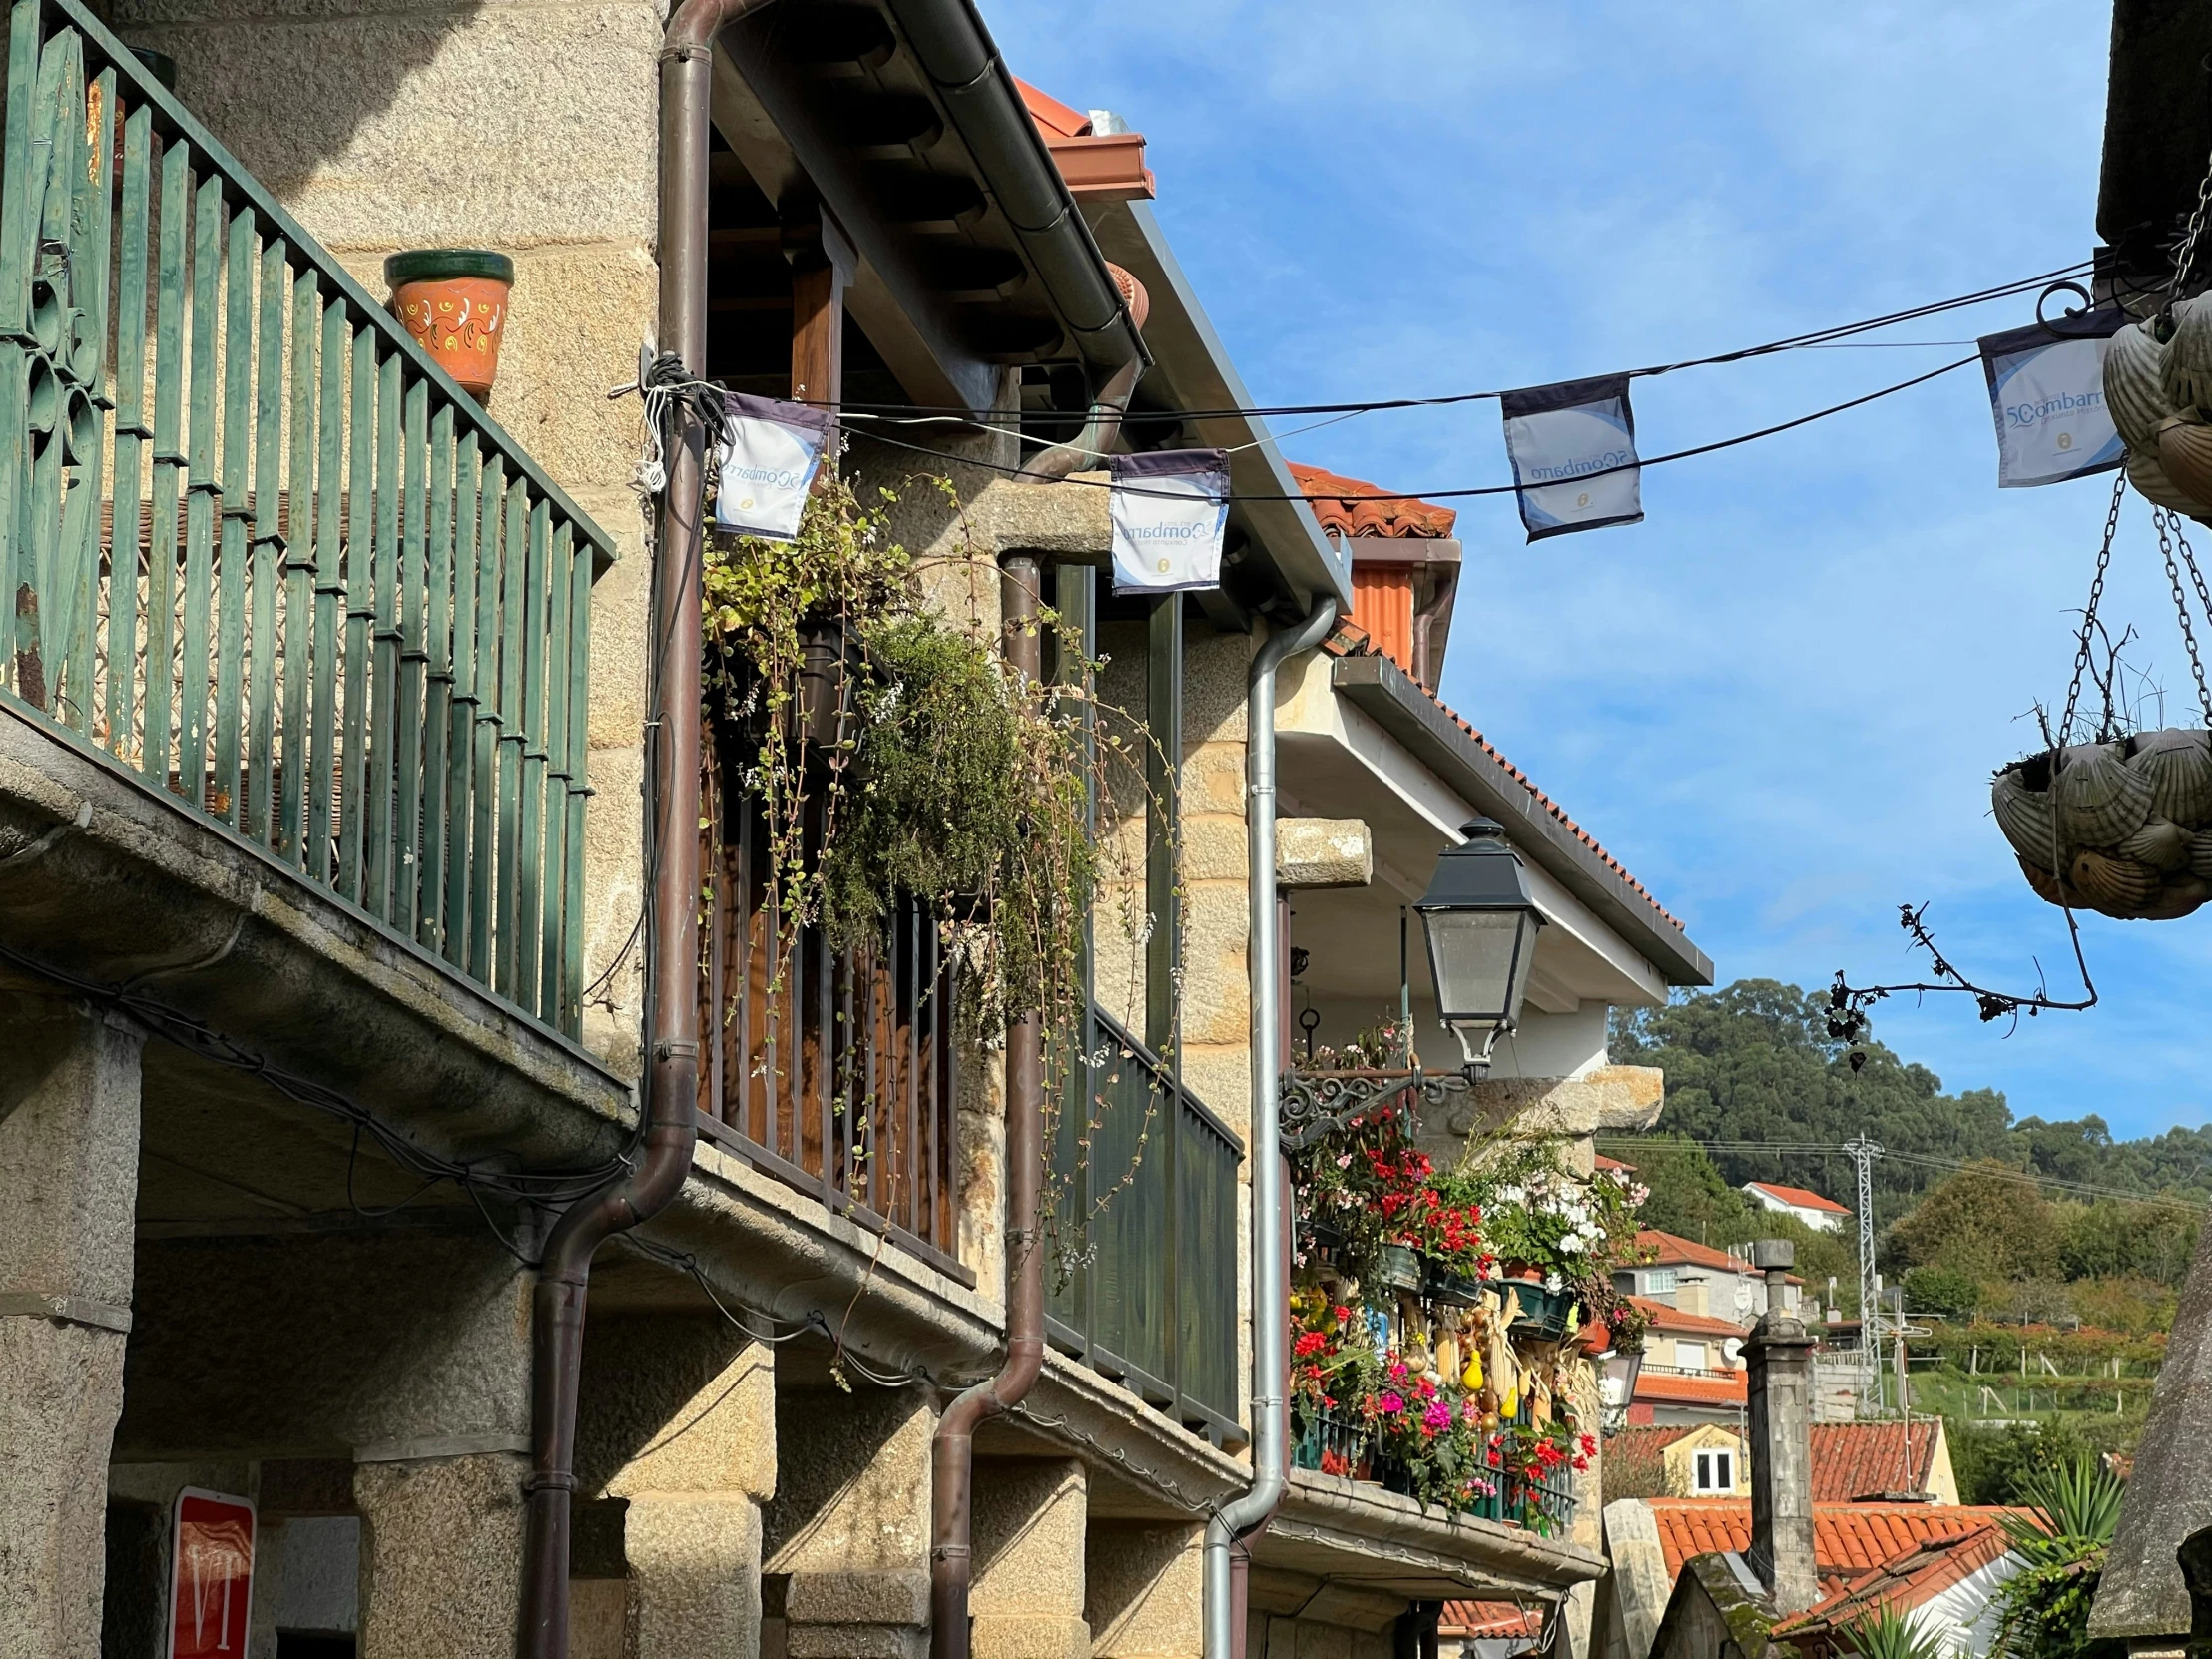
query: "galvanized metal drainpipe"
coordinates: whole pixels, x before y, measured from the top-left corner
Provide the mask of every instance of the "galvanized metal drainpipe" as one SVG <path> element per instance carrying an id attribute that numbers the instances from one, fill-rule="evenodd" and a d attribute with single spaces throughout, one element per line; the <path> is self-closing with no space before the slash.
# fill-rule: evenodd
<path id="1" fill-rule="evenodd" d="M 1237 1659 L 1243 1648 L 1232 1576 L 1236 1546 L 1269 1520 L 1287 1485 L 1288 1291 L 1287 1176 L 1280 1141 L 1280 943 L 1276 877 L 1276 676 L 1282 661 L 1321 642 L 1338 615 L 1337 599 L 1328 595 L 1297 625 L 1271 635 L 1254 657 L 1249 670 L 1247 719 L 1249 902 L 1249 974 L 1251 1009 L 1251 1124 L 1248 1142 L 1252 1173 L 1253 1482 L 1246 1494 L 1221 1506 L 1206 1526 L 1203 1555 L 1203 1659 Z"/>
<path id="2" fill-rule="evenodd" d="M 680 1191 L 695 1152 L 699 1037 L 697 993 L 701 719 L 701 567 L 704 439 L 695 421 L 680 413 L 656 540 L 651 610 L 659 651 L 649 663 L 650 895 L 642 1156 L 629 1174 L 572 1206 L 555 1225 L 545 1246 L 533 1299 L 533 1469 L 529 1477 L 520 1651 L 524 1659 L 568 1659 L 570 1539 L 580 1363 L 591 1260 L 603 1241 L 658 1214 Z M 679 353 L 695 375 L 705 367 L 709 120 L 712 40 L 722 27 L 768 0 L 685 0 L 668 27 L 661 55 L 660 348 Z"/>
<path id="3" fill-rule="evenodd" d="M 1005 1242 L 1007 1285 L 1007 1356 L 998 1374 L 962 1392 L 940 1418 L 932 1443 L 932 1532 L 930 1556 L 931 1659 L 968 1659 L 970 1648 L 969 1590 L 971 1573 L 972 1437 L 976 1424 L 1020 1402 L 1040 1376 L 1045 1346 L 1045 1300 L 1039 1212 L 1042 1192 L 1044 1071 L 1041 1018 L 1034 1010 L 1009 1022 L 1005 1045 L 1007 1202 Z M 1042 678 L 1039 627 L 1041 565 L 1035 557 L 1018 555 L 1005 560 L 1001 588 L 1005 649 L 1010 665 L 1030 684 Z"/>

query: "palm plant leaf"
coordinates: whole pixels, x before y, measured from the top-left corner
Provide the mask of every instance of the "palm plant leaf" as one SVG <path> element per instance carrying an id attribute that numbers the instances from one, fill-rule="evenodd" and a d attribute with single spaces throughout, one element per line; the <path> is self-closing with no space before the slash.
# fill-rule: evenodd
<path id="1" fill-rule="evenodd" d="M 1944 1659 L 1945 1646 L 1936 1631 L 1921 1629 L 1891 1606 L 1886 1605 L 1878 1611 L 1844 1626 L 1840 1632 L 1863 1659 Z"/>
<path id="2" fill-rule="evenodd" d="M 2117 1525 L 2124 1489 L 2118 1478 L 2096 1460 L 2082 1456 L 2065 1463 L 2035 1469 L 2020 1482 L 2019 1495 L 2030 1513 L 2004 1515 L 2001 1522 L 2014 1549 L 2034 1564 L 2055 1564 L 2072 1560 L 2109 1543 Z"/>

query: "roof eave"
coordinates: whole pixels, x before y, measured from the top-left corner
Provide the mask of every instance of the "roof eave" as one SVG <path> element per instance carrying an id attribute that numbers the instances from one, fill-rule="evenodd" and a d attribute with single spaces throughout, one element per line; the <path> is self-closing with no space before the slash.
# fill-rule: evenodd
<path id="1" fill-rule="evenodd" d="M 1648 900 L 1552 815 L 1525 785 L 1453 721 L 1434 700 L 1391 660 L 1375 654 L 1335 659 L 1332 668 L 1334 686 L 1472 806 L 1505 825 L 1515 849 L 1533 858 L 1616 931 L 1672 985 L 1707 986 L 1714 980 L 1712 960 Z"/>
<path id="2" fill-rule="evenodd" d="M 1144 336 L 1153 353 L 1154 373 L 1168 380 L 1182 406 L 1222 409 L 1250 408 L 1252 398 L 1172 251 L 1151 205 L 1143 200 L 1103 204 L 1095 216 L 1094 233 L 1105 256 L 1132 273 L 1146 286 L 1151 304 Z M 1333 594 L 1346 615 L 1352 604 L 1351 557 L 1324 534 L 1263 420 L 1256 416 L 1230 415 L 1187 423 L 1196 442 L 1229 449 L 1232 494 L 1246 497 L 1231 508 L 1281 589 L 1302 609 L 1320 594 Z"/>

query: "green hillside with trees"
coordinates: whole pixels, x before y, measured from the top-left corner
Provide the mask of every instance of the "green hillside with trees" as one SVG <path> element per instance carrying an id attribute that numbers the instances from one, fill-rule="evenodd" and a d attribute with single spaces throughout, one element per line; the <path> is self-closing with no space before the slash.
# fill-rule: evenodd
<path id="1" fill-rule="evenodd" d="M 1788 1236 L 1810 1295 L 1858 1314 L 1857 1227 L 1826 1234 L 1755 1206 L 1738 1188 L 1755 1179 L 1808 1187 L 1850 1207 L 1857 1202 L 1855 1166 L 1841 1145 L 1863 1134 L 1886 1149 L 1871 1168 L 1879 1270 L 1906 1294 L 1913 1404 L 1950 1419 L 1953 1462 L 1966 1501 L 2019 1502 L 2037 1478 L 2103 1451 L 2133 1448 L 2205 1209 L 2212 1206 L 2212 1128 L 2177 1128 L 2155 1137 L 2116 1141 L 2102 1117 L 2014 1120 L 2001 1093 L 1981 1088 L 1947 1093 L 1935 1073 L 1872 1039 L 1850 1046 L 1828 1037 L 1826 997 L 1770 980 L 1747 980 L 1615 1020 L 1612 1060 L 1665 1068 L 1665 1102 L 1655 1131 L 1600 1140 L 1600 1150 L 1635 1165 L 1652 1194 L 1643 1211 L 1648 1225 L 1717 1246 Z"/>
<path id="2" fill-rule="evenodd" d="M 1856 1313 L 1857 1249 L 1854 1234 L 1820 1234 L 1757 1208 L 1736 1189 L 1756 1179 L 1809 1187 L 1849 1206 L 1856 1202 L 1855 1169 L 1839 1146 L 1863 1133 L 1886 1149 L 1872 1167 L 1879 1268 L 1905 1288 L 1910 1309 L 1948 1321 L 2093 1326 L 2133 1336 L 2165 1329 L 2195 1245 L 2200 1209 L 2212 1201 L 2212 1128 L 2170 1130 L 2158 1137 L 2115 1141 L 2102 1118 L 2013 1120 L 2001 1093 L 1981 1088 L 1946 1094 L 1935 1073 L 1871 1038 L 1850 1046 L 1828 1037 L 1825 997 L 1770 980 L 1746 980 L 1617 1019 L 1610 1044 L 1614 1062 L 1665 1068 L 1665 1104 L 1655 1133 L 1606 1143 L 1603 1150 L 1636 1164 L 1650 1190 L 1649 1225 L 1719 1246 L 1777 1234 L 1799 1241 L 1799 1272 L 1824 1300 L 1831 1275 L 1846 1313 Z"/>

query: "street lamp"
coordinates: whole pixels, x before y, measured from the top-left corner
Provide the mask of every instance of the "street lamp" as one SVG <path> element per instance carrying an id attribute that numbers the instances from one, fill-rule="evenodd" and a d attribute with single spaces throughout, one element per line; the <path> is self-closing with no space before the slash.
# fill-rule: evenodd
<path id="1" fill-rule="evenodd" d="M 1478 817 L 1462 825 L 1463 843 L 1441 852 L 1428 890 L 1415 906 L 1425 933 L 1441 1024 L 1459 1039 L 1467 1079 L 1477 1080 L 1487 1071 L 1496 1037 L 1514 1031 L 1528 982 L 1537 933 L 1544 921 L 1533 901 L 1525 871 L 1496 821 Z"/>
<path id="2" fill-rule="evenodd" d="M 1644 1348 L 1640 1345 L 1633 1349 L 1613 1348 L 1599 1357 L 1603 1368 L 1600 1392 L 1601 1420 L 1609 1432 L 1628 1425 L 1635 1387 L 1644 1362 Z"/>

